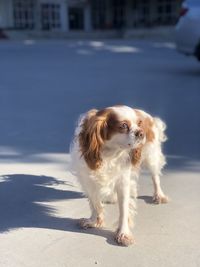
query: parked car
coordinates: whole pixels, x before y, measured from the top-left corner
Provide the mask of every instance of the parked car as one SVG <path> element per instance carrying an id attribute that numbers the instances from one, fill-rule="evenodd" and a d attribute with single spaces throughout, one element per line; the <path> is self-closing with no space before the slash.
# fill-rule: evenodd
<path id="1" fill-rule="evenodd" d="M 176 46 L 178 51 L 187 55 L 195 55 L 200 62 L 200 0 L 188 0 L 183 2 L 182 7 L 180 13 L 180 18 L 176 26 L 175 33 L 175 38 Z"/>

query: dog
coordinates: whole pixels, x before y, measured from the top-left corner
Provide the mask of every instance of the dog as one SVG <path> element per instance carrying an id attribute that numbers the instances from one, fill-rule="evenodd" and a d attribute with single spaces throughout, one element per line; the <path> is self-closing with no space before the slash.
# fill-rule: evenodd
<path id="1" fill-rule="evenodd" d="M 162 143 L 167 139 L 165 133 L 166 125 L 160 118 L 154 117 L 142 110 L 136 109 L 127 106 L 119 105 L 99 110 L 93 109 L 82 115 L 79 120 L 75 131 L 75 135 L 70 150 L 72 171 L 78 178 L 83 190 L 89 201 L 91 212 L 91 217 L 86 219 L 80 219 L 81 228 L 102 227 L 104 223 L 103 203 L 108 201 L 112 202 L 117 200 L 119 207 L 119 221 L 117 230 L 115 236 L 115 240 L 119 245 L 128 246 L 134 242 L 131 227 L 135 210 L 135 202 L 137 189 L 136 182 L 138 176 L 142 165 L 145 165 L 151 173 L 154 187 L 153 201 L 158 204 L 168 202 L 168 198 L 163 192 L 160 185 L 160 179 L 161 171 L 166 162 L 165 157 L 162 152 Z"/>

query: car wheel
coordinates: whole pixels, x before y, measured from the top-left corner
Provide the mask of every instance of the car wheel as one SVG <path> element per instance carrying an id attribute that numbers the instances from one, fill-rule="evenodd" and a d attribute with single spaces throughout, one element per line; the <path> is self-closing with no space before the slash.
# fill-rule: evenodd
<path id="1" fill-rule="evenodd" d="M 195 53 L 195 55 L 200 62 L 200 43 L 199 43 L 196 48 Z"/>

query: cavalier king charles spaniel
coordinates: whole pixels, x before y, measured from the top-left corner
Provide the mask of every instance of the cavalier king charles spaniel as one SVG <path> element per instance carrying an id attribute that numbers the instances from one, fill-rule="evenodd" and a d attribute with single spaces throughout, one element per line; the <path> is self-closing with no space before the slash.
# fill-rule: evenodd
<path id="1" fill-rule="evenodd" d="M 91 212 L 91 218 L 80 219 L 80 225 L 85 229 L 91 227 L 99 227 L 103 226 L 104 220 L 103 204 L 108 201 L 112 202 L 117 200 L 119 207 L 119 222 L 115 237 L 116 242 L 121 245 L 127 246 L 133 243 L 133 237 L 130 229 L 133 221 L 133 217 L 135 210 L 135 200 L 137 196 L 136 180 L 142 165 L 146 166 L 151 173 L 154 187 L 153 201 L 158 204 L 168 202 L 168 198 L 163 192 L 160 185 L 160 179 L 161 171 L 166 162 L 162 152 L 161 145 L 166 139 L 164 132 L 166 125 L 161 119 L 152 116 L 141 110 L 131 108 L 127 106 L 114 106 L 99 110 L 93 109 L 82 115 L 81 115 L 70 150 L 71 155 L 72 171 L 78 178 L 83 190 L 89 201 Z"/>

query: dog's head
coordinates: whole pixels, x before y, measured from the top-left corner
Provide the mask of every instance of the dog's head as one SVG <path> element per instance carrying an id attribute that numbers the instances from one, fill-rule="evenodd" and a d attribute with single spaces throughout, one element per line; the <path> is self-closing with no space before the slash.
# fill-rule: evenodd
<path id="1" fill-rule="evenodd" d="M 125 106 L 114 106 L 99 111 L 95 110 L 92 110 L 88 112 L 81 126 L 82 127 L 81 131 L 79 135 L 79 143 L 81 152 L 87 164 L 91 169 L 95 170 L 99 168 L 102 162 L 101 153 L 102 149 L 109 149 L 110 151 L 125 150 L 130 151 L 132 163 L 135 164 L 137 160 L 141 154 L 141 148 L 143 144 L 147 141 L 154 138 L 152 128 L 152 123 L 150 119 L 144 117 L 141 111 L 132 109 L 132 108 Z"/>

